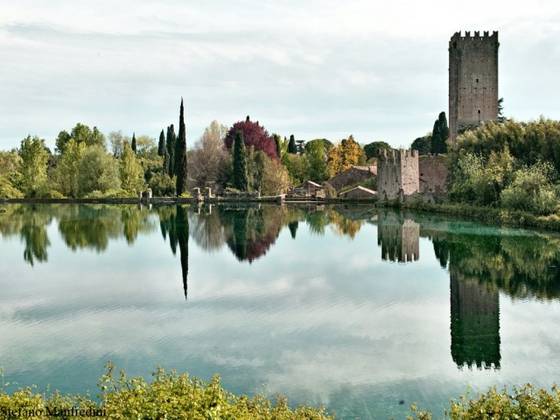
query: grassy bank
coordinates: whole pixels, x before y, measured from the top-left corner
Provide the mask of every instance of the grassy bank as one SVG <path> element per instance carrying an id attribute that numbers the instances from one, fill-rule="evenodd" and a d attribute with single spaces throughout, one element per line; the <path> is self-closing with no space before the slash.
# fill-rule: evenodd
<path id="1" fill-rule="evenodd" d="M 406 209 L 457 216 L 479 221 L 489 224 L 557 231 L 560 231 L 560 216 L 556 214 L 545 216 L 536 215 L 531 213 L 519 211 L 515 211 L 499 208 L 473 206 L 464 204 L 452 203 L 430 204 L 417 201 L 402 204 L 396 203 L 385 203 L 380 205 L 384 206 L 395 207 Z"/>

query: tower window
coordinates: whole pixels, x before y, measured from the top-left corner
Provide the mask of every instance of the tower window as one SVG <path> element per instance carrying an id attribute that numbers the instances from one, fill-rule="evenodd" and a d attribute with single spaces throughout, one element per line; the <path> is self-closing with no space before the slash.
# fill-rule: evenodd
<path id="1" fill-rule="evenodd" d="M 479 83 L 479 79 L 477 77 L 476 79 L 476 83 Z"/>

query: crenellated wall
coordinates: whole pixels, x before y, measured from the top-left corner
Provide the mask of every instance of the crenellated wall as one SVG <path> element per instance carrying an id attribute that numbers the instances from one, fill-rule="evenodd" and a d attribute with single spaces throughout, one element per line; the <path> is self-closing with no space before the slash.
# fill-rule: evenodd
<path id="1" fill-rule="evenodd" d="M 383 150 L 378 159 L 377 184 L 378 196 L 380 200 L 387 200 L 404 199 L 404 197 L 420 192 L 419 169 L 419 155 L 417 150 L 401 150 Z"/>

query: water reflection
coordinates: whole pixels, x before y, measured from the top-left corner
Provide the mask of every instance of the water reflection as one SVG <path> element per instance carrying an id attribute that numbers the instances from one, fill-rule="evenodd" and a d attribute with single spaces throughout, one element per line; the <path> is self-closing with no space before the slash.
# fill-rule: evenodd
<path id="1" fill-rule="evenodd" d="M 419 247 L 420 225 L 409 218 L 405 218 L 401 215 L 395 212 L 388 212 L 383 210 L 379 213 L 378 220 L 378 243 L 381 247 L 381 255 L 383 260 L 398 262 L 410 262 L 419 260 Z"/>
<path id="2" fill-rule="evenodd" d="M 451 358 L 458 367 L 501 369 L 500 312 L 500 293 L 515 299 L 533 298 L 547 300 L 560 298 L 560 238 L 553 235 L 488 227 L 430 216 L 381 210 L 366 206 L 286 206 L 264 205 L 176 206 L 158 206 L 151 208 L 139 206 L 69 205 L 8 205 L 0 216 L 0 234 L 5 238 L 18 237 L 23 244 L 23 259 L 32 266 L 48 261 L 50 225 L 55 226 L 68 249 L 106 252 L 109 242 L 123 239 L 131 246 L 142 236 L 159 228 L 173 255 L 179 251 L 184 297 L 188 297 L 189 236 L 199 248 L 207 252 L 216 252 L 223 248 L 227 249 L 242 263 L 252 263 L 268 254 L 284 230 L 294 240 L 299 240 L 305 227 L 312 235 L 325 235 L 328 230 L 353 241 L 366 224 L 377 225 L 377 243 L 383 262 L 414 264 L 420 260 L 420 245 L 422 240 L 431 241 L 434 255 L 443 269 L 449 271 Z M 375 248 L 375 238 L 371 238 L 371 249 Z"/>

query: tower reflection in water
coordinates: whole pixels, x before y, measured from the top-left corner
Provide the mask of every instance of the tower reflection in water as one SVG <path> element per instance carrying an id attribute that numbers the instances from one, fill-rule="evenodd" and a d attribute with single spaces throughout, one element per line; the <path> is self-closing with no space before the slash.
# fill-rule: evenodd
<path id="1" fill-rule="evenodd" d="M 450 244 L 447 235 L 438 235 L 438 231 L 428 230 L 421 233 L 421 225 L 413 220 L 395 212 L 381 210 L 378 216 L 378 243 L 381 247 L 381 255 L 383 260 L 395 262 L 413 262 L 419 260 L 419 239 L 422 233 L 430 237 L 433 243 L 434 251 L 442 266 L 446 268 L 450 260 L 450 309 L 451 355 L 453 360 L 459 368 L 500 369 L 499 298 L 498 288 L 492 283 L 485 282 L 473 275 L 469 276 L 461 272 L 461 253 Z"/>

